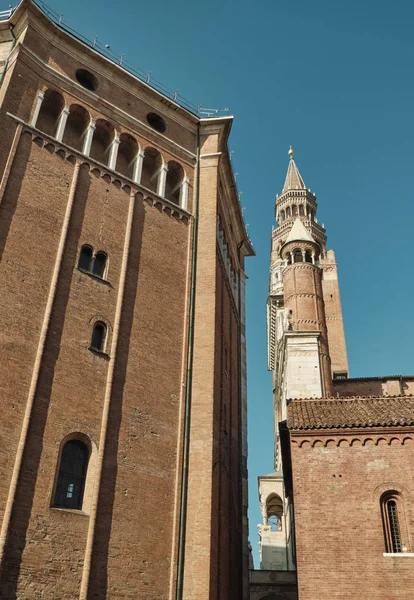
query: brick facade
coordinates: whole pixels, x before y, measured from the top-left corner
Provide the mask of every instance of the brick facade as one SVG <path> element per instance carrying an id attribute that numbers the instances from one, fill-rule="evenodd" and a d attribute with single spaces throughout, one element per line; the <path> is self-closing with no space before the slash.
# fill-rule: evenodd
<path id="1" fill-rule="evenodd" d="M 0 317 L 3 346 L 0 379 L 2 419 L 0 423 L 0 596 L 5 599 L 142 598 L 148 600 L 176 598 L 177 581 L 182 581 L 178 597 L 194 600 L 246 598 L 247 564 L 243 557 L 243 516 L 247 502 L 243 496 L 242 447 L 245 432 L 242 420 L 241 300 L 238 288 L 246 255 L 254 253 L 246 235 L 235 191 L 222 198 L 218 189 L 233 178 L 226 144 L 232 118 L 203 120 L 176 105 L 54 26 L 31 1 L 25 0 L 12 16 L 17 43 L 11 53 L 0 90 L 0 281 L 3 290 Z M 35 116 L 38 99 L 52 91 L 73 113 L 79 105 L 96 124 L 105 120 L 123 140 L 128 134 L 145 153 L 159 152 L 164 164 L 178 164 L 188 180 L 188 206 L 181 205 L 108 166 L 114 144 L 99 162 L 61 141 Z M 82 510 L 53 508 L 60 455 L 65 442 L 76 438 L 88 447 L 89 459 Z M 81 251 L 85 244 L 109 257 L 104 279 L 78 268 Z M 92 71 L 100 82 L 96 94 L 76 82 L 75 70 L 81 67 Z M 94 323 L 103 322 L 108 327 L 104 352 L 90 349 Z M 167 132 L 162 135 L 148 125 L 146 116 L 150 110 L 163 116 Z M 224 260 L 218 253 L 216 224 L 219 214 L 227 251 Z M 185 456 L 185 421 L 190 415 L 189 454 Z M 183 497 L 187 511 L 186 528 L 182 520 Z M 187 481 L 188 495 L 181 493 Z"/>
<path id="2" fill-rule="evenodd" d="M 357 400 L 364 414 L 374 425 L 356 426 L 359 421 L 343 403 L 339 407 L 334 399 L 328 401 L 333 409 L 328 413 L 345 415 L 350 425 L 355 422 L 354 427 L 332 427 L 332 423 L 325 421 L 326 403 L 320 403 L 319 413 L 321 417 L 318 426 L 312 419 L 312 406 L 319 401 L 293 401 L 288 410 L 288 426 L 290 430 L 290 444 L 297 555 L 298 591 L 300 600 L 314 600 L 316 589 L 318 600 L 330 600 L 334 598 L 362 600 L 367 597 L 377 600 L 409 600 L 413 592 L 413 566 L 414 556 L 412 544 L 414 525 L 412 500 L 414 496 L 414 480 L 411 467 L 414 457 L 414 429 L 412 424 L 414 400 L 411 396 L 405 401 L 383 399 L 381 403 L 390 403 L 389 413 L 391 418 L 388 424 L 383 416 L 384 426 L 376 425 L 372 412 L 372 404 L 362 398 Z M 381 497 L 388 491 L 397 492 L 403 503 L 399 516 L 404 551 L 393 555 L 385 545 L 384 521 L 381 509 Z M 393 415 L 396 422 L 403 415 L 411 420 L 398 426 L 389 425 Z M 301 425 L 294 415 L 295 407 L 298 403 L 304 417 Z M 381 401 L 373 399 L 374 404 Z"/>

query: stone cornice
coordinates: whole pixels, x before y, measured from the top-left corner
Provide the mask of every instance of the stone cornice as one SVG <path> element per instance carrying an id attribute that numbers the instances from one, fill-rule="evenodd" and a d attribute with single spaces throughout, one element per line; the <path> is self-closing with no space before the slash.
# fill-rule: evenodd
<path id="1" fill-rule="evenodd" d="M 121 188 L 130 190 L 137 194 L 142 194 L 143 198 L 149 205 L 159 209 L 163 212 L 184 222 L 187 223 L 194 217 L 188 211 L 127 178 L 95 160 L 85 156 L 80 152 L 44 133 L 11 114 L 7 112 L 7 116 L 11 118 L 22 126 L 21 136 L 25 133 L 29 133 L 36 144 L 72 163 L 78 161 L 89 166 L 91 172 L 105 180 Z"/>
<path id="2" fill-rule="evenodd" d="M 77 100 L 82 99 L 87 106 L 94 106 L 95 110 L 97 106 L 102 109 L 102 116 L 114 122 L 113 116 L 110 118 L 105 115 L 105 109 L 112 115 L 118 115 L 120 123 L 125 122 L 130 129 L 149 141 L 157 144 L 194 166 L 196 158 L 194 153 L 181 146 L 166 136 L 153 130 L 150 126 L 132 116 L 113 104 L 92 92 L 87 90 L 75 81 L 71 79 L 45 62 L 29 48 L 23 44 L 19 43 L 19 55 L 25 56 L 32 60 L 36 65 L 48 73 L 60 83 L 62 91 L 74 96 Z M 76 90 L 77 97 L 73 95 L 73 90 Z M 127 92 L 131 93 L 130 88 Z M 137 94 L 137 98 L 141 99 Z"/>

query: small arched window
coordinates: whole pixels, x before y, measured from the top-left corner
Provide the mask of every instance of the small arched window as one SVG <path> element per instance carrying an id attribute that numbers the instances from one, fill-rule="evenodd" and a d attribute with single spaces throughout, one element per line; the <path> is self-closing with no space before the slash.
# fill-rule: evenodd
<path id="1" fill-rule="evenodd" d="M 285 213 L 283 209 L 280 214 L 280 219 L 282 223 L 285 219 Z"/>
<path id="2" fill-rule="evenodd" d="M 386 552 L 391 553 L 398 553 L 406 551 L 408 542 L 405 526 L 403 500 L 398 492 L 389 491 L 382 495 L 381 502 L 381 506 L 383 521 Z"/>
<path id="3" fill-rule="evenodd" d="M 97 252 L 97 253 L 94 258 L 93 263 L 92 270 L 92 274 L 98 277 L 103 278 L 104 278 L 106 266 L 107 257 L 105 253 L 103 252 Z"/>
<path id="4" fill-rule="evenodd" d="M 53 505 L 55 507 L 70 509 L 81 510 L 82 508 L 86 476 L 89 458 L 89 451 L 85 444 L 78 440 L 69 440 L 63 447 L 61 455 L 58 475 Z"/>
<path id="5" fill-rule="evenodd" d="M 93 330 L 91 344 L 91 348 L 96 351 L 103 352 L 105 347 L 106 335 L 107 330 L 106 325 L 102 322 L 99 321 L 95 323 Z"/>
<path id="6" fill-rule="evenodd" d="M 55 137 L 60 116 L 65 106 L 64 100 L 61 94 L 58 91 L 47 89 L 44 96 L 36 123 L 36 128 L 52 137 Z"/>
<path id="7" fill-rule="evenodd" d="M 303 205 L 299 205 L 299 214 L 300 216 L 304 216 L 304 209 Z"/>
<path id="8" fill-rule="evenodd" d="M 312 255 L 310 251 L 308 249 L 305 253 L 305 262 L 310 263 L 312 263 Z"/>
<path id="9" fill-rule="evenodd" d="M 81 249 L 81 250 L 78 263 L 78 268 L 81 270 L 89 272 L 91 268 L 92 259 L 93 253 L 93 248 L 88 245 L 84 245 Z"/>
<path id="10" fill-rule="evenodd" d="M 168 169 L 166 179 L 165 198 L 178 205 L 180 204 L 180 190 L 183 183 L 184 177 L 184 171 L 181 165 L 173 160 L 168 163 Z"/>
<path id="11" fill-rule="evenodd" d="M 120 139 L 115 170 L 120 173 L 131 179 L 133 178 L 134 164 L 136 160 L 139 149 L 136 139 L 127 133 L 120 134 Z"/>
<path id="12" fill-rule="evenodd" d="M 276 494 L 271 494 L 266 501 L 266 505 L 267 523 L 273 532 L 277 532 L 282 530 L 283 503 L 281 498 Z"/>
<path id="13" fill-rule="evenodd" d="M 64 132 L 62 142 L 82 152 L 84 142 L 84 138 L 90 121 L 90 117 L 88 111 L 82 106 L 74 104 L 70 106 L 69 113 Z"/>
<path id="14" fill-rule="evenodd" d="M 103 119 L 97 119 L 96 125 L 89 154 L 91 158 L 103 164 L 107 165 L 109 161 L 109 157 L 111 146 L 113 142 L 115 134 L 114 126 Z"/>
<path id="15" fill-rule="evenodd" d="M 303 262 L 303 258 L 302 251 L 299 249 L 295 249 L 293 253 L 294 261 L 295 263 L 302 262 Z"/>
<path id="16" fill-rule="evenodd" d="M 286 218 L 290 218 L 291 216 L 291 211 L 290 207 L 287 207 L 286 210 Z"/>
<path id="17" fill-rule="evenodd" d="M 158 180 L 162 166 L 162 159 L 161 155 L 158 151 L 153 148 L 146 148 L 145 150 L 142 169 L 141 181 L 141 185 L 156 193 L 157 193 L 158 189 Z"/>

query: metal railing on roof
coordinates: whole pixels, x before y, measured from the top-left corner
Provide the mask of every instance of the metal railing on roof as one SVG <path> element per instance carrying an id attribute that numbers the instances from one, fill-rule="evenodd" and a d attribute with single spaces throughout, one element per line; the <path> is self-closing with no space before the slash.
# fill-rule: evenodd
<path id="1" fill-rule="evenodd" d="M 58 27 L 71 35 L 102 55 L 116 65 L 148 85 L 191 113 L 203 118 L 223 116 L 230 110 L 228 108 L 220 109 L 211 109 L 202 107 L 191 102 L 179 94 L 178 90 L 171 90 L 161 82 L 152 76 L 151 72 L 147 73 L 138 69 L 126 59 L 124 54 L 116 55 L 111 49 L 109 45 L 101 45 L 98 41 L 98 36 L 92 38 L 78 31 L 65 20 L 62 14 L 57 13 L 41 0 L 33 0 L 40 10 Z M 9 10 L 0 13 L 0 20 L 6 20 L 12 15 L 15 9 L 10 6 Z"/>
<path id="2" fill-rule="evenodd" d="M 10 5 L 8 10 L 2 11 L 0 11 L 0 21 L 7 20 L 10 18 L 13 13 L 14 8 Z"/>

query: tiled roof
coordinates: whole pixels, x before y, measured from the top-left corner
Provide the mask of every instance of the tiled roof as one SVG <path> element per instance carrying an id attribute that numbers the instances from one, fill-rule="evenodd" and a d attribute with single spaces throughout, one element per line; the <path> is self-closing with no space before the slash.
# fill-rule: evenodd
<path id="1" fill-rule="evenodd" d="M 374 427 L 382 426 L 384 427 L 414 425 L 414 395 L 404 397 L 363 397 L 320 399 L 299 399 L 293 400 L 288 404 L 287 417 L 287 427 L 292 430 L 333 428 Z"/>
<path id="2" fill-rule="evenodd" d="M 286 243 L 293 241 L 309 241 L 315 243 L 315 241 L 310 234 L 303 224 L 300 218 L 297 217 L 287 238 Z"/>

